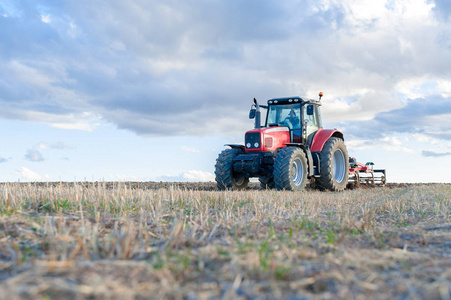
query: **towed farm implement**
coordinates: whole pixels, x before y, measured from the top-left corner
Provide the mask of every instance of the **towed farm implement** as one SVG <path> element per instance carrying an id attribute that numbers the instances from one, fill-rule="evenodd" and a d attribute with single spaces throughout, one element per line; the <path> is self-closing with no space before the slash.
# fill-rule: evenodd
<path id="1" fill-rule="evenodd" d="M 319 93 L 319 100 L 308 99 L 299 97 L 274 98 L 267 101 L 267 105 L 260 105 L 255 98 L 249 114 L 249 119 L 255 119 L 254 129 L 247 131 L 245 135 L 245 144 L 227 144 L 230 148 L 222 151 L 217 158 L 215 168 L 215 178 L 219 189 L 223 190 L 228 189 L 239 190 L 247 188 L 250 178 L 258 177 L 261 188 L 275 188 L 279 190 L 303 190 L 308 182 L 321 190 L 341 191 L 350 186 L 385 184 L 386 180 L 386 170 L 373 170 L 373 163 L 362 164 L 349 157 L 342 132 L 336 129 L 323 129 L 320 110 L 322 93 Z M 261 124 L 261 108 L 267 110 L 264 127 Z"/>
<path id="2" fill-rule="evenodd" d="M 357 162 L 355 158 L 349 158 L 349 174 L 350 176 L 348 180 L 349 184 L 353 184 L 356 187 L 360 186 L 360 184 L 370 185 L 378 185 L 383 186 L 386 182 L 386 169 L 373 169 L 374 163 L 372 162 L 368 162 L 364 164 Z"/>

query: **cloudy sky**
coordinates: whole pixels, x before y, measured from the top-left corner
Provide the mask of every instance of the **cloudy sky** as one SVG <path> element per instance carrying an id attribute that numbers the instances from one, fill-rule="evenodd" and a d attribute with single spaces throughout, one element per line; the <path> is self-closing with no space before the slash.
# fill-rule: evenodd
<path id="1" fill-rule="evenodd" d="M 377 167 L 388 169 L 388 181 L 407 182 L 450 182 L 451 150 L 451 2 L 447 0 L 304 0 L 278 1 L 244 0 L 170 0 L 164 1 L 142 0 L 67 0 L 0 0 L 0 139 L 0 181 L 73 180 L 213 180 L 215 159 L 226 143 L 242 142 L 244 133 L 254 125 L 247 117 L 253 97 L 263 102 L 271 98 L 297 95 L 315 99 L 319 91 L 324 92 L 322 111 L 325 127 L 342 129 L 350 155 L 363 162 L 373 161 Z"/>

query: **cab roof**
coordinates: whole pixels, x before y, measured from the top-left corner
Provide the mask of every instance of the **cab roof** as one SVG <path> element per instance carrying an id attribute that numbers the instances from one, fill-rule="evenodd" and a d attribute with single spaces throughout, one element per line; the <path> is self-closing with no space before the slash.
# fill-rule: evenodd
<path id="1" fill-rule="evenodd" d="M 321 102 L 316 100 L 304 98 L 302 98 L 298 96 L 295 96 L 291 97 L 287 97 L 277 98 L 273 98 L 268 100 L 268 105 L 279 104 L 286 104 L 299 103 L 308 104 L 321 105 Z"/>

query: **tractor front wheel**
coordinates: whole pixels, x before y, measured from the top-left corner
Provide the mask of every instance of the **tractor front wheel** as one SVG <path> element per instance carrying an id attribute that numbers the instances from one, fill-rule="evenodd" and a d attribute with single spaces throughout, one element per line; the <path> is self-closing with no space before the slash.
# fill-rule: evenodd
<path id="1" fill-rule="evenodd" d="M 348 153 L 344 142 L 341 138 L 331 137 L 325 144 L 320 155 L 320 176 L 317 181 L 317 185 L 320 190 L 343 191 L 347 186 L 349 174 L 349 166 Z"/>
<path id="2" fill-rule="evenodd" d="M 299 191 L 304 189 L 307 181 L 307 177 L 308 165 L 306 156 L 304 152 L 301 148 L 290 147 L 286 147 L 281 149 L 277 155 L 274 164 L 274 179 L 275 187 L 279 190 L 288 190 Z"/>
<path id="3" fill-rule="evenodd" d="M 245 177 L 245 175 L 241 173 L 237 173 L 233 171 L 233 159 L 242 152 L 238 149 L 226 149 L 221 152 L 218 157 L 216 161 L 215 170 L 215 181 L 216 179 L 218 189 L 223 190 L 229 189 L 236 190 L 242 190 L 247 188 L 249 181 L 249 179 Z"/>

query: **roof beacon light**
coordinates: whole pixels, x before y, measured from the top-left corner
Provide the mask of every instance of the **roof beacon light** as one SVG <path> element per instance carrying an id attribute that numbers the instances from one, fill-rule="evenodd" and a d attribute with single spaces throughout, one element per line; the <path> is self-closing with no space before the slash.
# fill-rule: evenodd
<path id="1" fill-rule="evenodd" d="M 319 100 L 320 102 L 323 95 L 323 92 L 319 92 Z"/>

